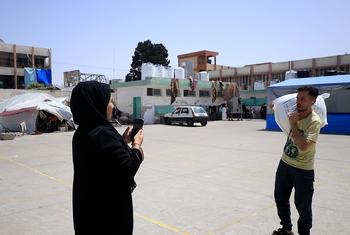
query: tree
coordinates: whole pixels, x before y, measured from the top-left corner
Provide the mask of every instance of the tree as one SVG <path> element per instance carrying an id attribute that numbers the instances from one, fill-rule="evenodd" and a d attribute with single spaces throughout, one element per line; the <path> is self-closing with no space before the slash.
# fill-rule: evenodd
<path id="1" fill-rule="evenodd" d="M 165 66 L 169 66 L 170 60 L 168 60 L 168 52 L 164 45 L 160 43 L 161 44 L 154 44 L 149 40 L 147 40 L 143 42 L 139 42 L 132 57 L 132 60 L 130 72 L 126 75 L 126 81 L 137 80 L 141 80 L 141 67 L 142 63 L 151 63 Z"/>

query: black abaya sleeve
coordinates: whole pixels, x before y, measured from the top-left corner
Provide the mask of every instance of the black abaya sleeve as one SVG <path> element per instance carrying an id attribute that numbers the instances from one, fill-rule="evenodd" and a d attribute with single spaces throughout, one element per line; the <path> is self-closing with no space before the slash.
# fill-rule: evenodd
<path id="1" fill-rule="evenodd" d="M 89 134 L 93 141 L 97 146 L 97 149 L 100 149 L 101 153 L 100 156 L 106 159 L 101 159 L 102 161 L 106 161 L 106 164 L 112 164 L 107 168 L 114 168 L 119 171 L 126 176 L 133 183 L 133 178 L 137 171 L 142 161 L 142 156 L 139 150 L 134 149 L 130 149 L 128 145 L 125 144 L 123 139 L 121 135 L 111 128 L 105 126 L 96 128 L 92 131 Z"/>

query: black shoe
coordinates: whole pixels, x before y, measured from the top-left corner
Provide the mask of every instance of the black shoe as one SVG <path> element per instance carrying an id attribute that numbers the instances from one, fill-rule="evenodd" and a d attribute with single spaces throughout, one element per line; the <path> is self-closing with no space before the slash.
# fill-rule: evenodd
<path id="1" fill-rule="evenodd" d="M 295 234 L 291 231 L 288 231 L 282 228 L 280 228 L 276 231 L 275 229 L 272 234 L 273 235 L 293 235 Z"/>

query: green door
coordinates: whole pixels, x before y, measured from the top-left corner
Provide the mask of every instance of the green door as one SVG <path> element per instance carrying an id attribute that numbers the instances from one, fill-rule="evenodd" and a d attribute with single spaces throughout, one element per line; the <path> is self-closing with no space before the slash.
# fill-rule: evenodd
<path id="1" fill-rule="evenodd" d="M 133 119 L 140 118 L 141 118 L 141 97 L 133 97 Z"/>

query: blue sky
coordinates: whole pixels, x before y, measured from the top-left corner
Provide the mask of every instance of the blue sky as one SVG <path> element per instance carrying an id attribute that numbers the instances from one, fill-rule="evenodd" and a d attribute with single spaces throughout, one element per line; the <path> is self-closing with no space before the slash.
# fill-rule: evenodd
<path id="1" fill-rule="evenodd" d="M 75 0 L 47 1 L 33 0 L 29 1 L 9 0 L 1 0 L 0 38 L 7 43 L 51 48 L 53 57 L 53 84 L 63 84 L 63 71 L 79 69 L 83 72 L 104 74 L 110 78 L 123 78 L 130 68 L 131 57 L 138 42 L 149 39 L 155 43 L 162 43 L 168 50 L 171 66 L 177 66 L 177 55 L 205 49 L 220 52 L 216 62 L 221 65 L 238 66 L 266 62 L 276 62 L 350 53 L 350 36 L 349 19 L 350 0 L 266 0 L 237 1 L 229 0 L 179 0 L 167 1 L 155 0 L 141 1 L 131 0 L 125 1 L 109 0 L 89 1 Z"/>

